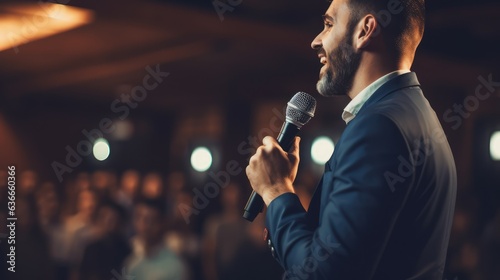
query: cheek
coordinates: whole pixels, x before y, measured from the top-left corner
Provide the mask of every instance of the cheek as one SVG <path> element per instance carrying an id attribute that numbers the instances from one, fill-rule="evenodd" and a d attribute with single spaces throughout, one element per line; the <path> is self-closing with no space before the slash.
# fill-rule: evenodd
<path id="1" fill-rule="evenodd" d="M 326 52 L 327 56 L 328 55 L 334 50 L 338 48 L 338 42 L 340 42 L 340 35 L 334 30 L 331 31 L 331 32 L 327 34 L 323 40 L 323 47 Z"/>
<path id="2" fill-rule="evenodd" d="M 332 41 L 333 41 L 330 35 L 329 37 L 323 40 L 323 47 L 327 53 L 332 49 Z"/>

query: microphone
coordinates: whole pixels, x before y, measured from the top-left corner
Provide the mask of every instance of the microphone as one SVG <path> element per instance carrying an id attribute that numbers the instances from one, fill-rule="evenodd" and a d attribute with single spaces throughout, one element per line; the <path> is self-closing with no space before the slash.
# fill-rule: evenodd
<path id="1" fill-rule="evenodd" d="M 315 98 L 308 94 L 303 92 L 297 92 L 287 104 L 286 113 L 286 119 L 277 138 L 277 142 L 284 151 L 289 151 L 293 143 L 294 138 L 298 133 L 301 127 L 307 123 L 314 115 L 316 107 L 316 102 Z M 248 221 L 253 222 L 257 215 L 262 212 L 264 204 L 262 197 L 254 191 L 253 191 L 249 198 L 245 207 L 243 217 Z"/>

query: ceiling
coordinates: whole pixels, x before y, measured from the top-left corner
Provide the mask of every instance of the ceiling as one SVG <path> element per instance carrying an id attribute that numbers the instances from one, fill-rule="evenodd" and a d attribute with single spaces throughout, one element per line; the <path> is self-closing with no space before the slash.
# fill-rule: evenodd
<path id="1" fill-rule="evenodd" d="M 108 104 L 133 87 L 140 84 L 147 73 L 145 66 L 157 67 L 170 74 L 149 96 L 143 103 L 144 108 L 163 110 L 178 110 L 190 105 L 245 100 L 279 99 L 299 90 L 313 91 L 320 66 L 316 56 L 309 46 L 311 40 L 322 27 L 321 16 L 327 6 L 326 1 L 292 1 L 276 0 L 230 1 L 238 4 L 228 10 L 220 17 L 211 1 L 142 1 L 122 0 L 96 1 L 65 0 L 69 5 L 92 12 L 93 20 L 76 28 L 18 46 L 17 51 L 11 48 L 0 52 L 0 104 L 4 109 L 26 110 L 32 107 L 69 102 L 86 106 L 94 104 Z M 425 38 L 419 50 L 415 66 L 427 82 L 436 85 L 454 83 L 458 86 L 469 86 L 478 75 L 497 71 L 499 59 L 498 50 L 500 43 L 500 4 L 495 1 L 450 1 L 428 1 L 428 17 Z M 25 4 L 37 5 L 35 1 L 11 1 L 0 3 L 0 17 L 13 16 L 7 7 Z M 19 27 L 21 32 L 28 22 Z"/>

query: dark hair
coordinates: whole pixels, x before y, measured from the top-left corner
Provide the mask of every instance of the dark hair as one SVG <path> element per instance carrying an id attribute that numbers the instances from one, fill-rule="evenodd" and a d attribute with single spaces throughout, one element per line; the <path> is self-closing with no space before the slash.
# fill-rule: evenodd
<path id="1" fill-rule="evenodd" d="M 351 20 L 357 22 L 368 13 L 373 14 L 377 19 L 381 33 L 388 47 L 394 51 L 400 56 L 405 48 L 416 43 L 410 40 L 417 31 L 421 38 L 423 33 L 425 24 L 425 0 L 387 0 L 383 1 L 377 0 L 348 0 L 352 13 Z M 390 22 L 381 22 L 382 17 L 390 15 Z M 382 19 L 387 20 L 387 17 Z"/>
<path id="2" fill-rule="evenodd" d="M 141 197 L 136 203 L 136 206 L 141 205 L 157 210 L 160 215 L 161 218 L 164 218 L 166 216 L 166 212 L 167 206 L 165 201 L 161 199 L 154 199 Z"/>
<path id="3" fill-rule="evenodd" d="M 106 208 L 104 207 L 109 208 L 116 212 L 118 214 L 120 221 L 120 222 L 124 222 L 128 219 L 128 215 L 127 212 L 124 207 L 121 206 L 121 205 L 114 201 L 110 199 L 104 199 L 101 203 L 99 207 L 99 209 Z"/>

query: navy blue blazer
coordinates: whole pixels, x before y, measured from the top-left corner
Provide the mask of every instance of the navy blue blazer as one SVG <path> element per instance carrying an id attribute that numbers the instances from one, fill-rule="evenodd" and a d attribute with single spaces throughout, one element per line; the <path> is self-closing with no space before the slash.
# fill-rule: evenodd
<path id="1" fill-rule="evenodd" d="M 279 196 L 270 203 L 266 216 L 266 225 L 269 232 L 268 242 L 273 255 L 286 270 L 284 279 L 361 279 L 400 280 L 409 279 L 442 280 L 456 196 L 456 171 L 453 157 L 446 137 L 435 113 L 424 96 L 414 72 L 398 76 L 384 84 L 368 99 L 356 116 L 347 126 L 338 142 L 331 158 L 325 165 L 325 171 L 306 212 L 295 194 L 289 193 Z"/>

